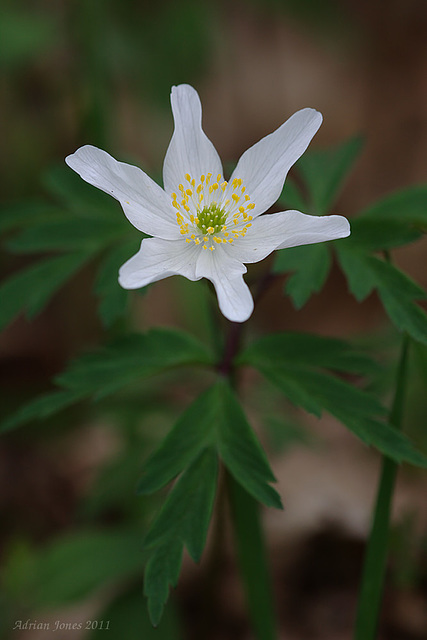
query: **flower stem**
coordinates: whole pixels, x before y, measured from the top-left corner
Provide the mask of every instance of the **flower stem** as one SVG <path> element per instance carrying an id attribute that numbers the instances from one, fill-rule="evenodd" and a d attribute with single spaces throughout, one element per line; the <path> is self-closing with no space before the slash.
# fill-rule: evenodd
<path id="1" fill-rule="evenodd" d="M 277 636 L 270 578 L 260 515 L 259 505 L 231 475 L 227 473 L 227 482 L 239 562 L 241 573 L 243 579 L 250 616 L 256 636 L 260 640 L 275 640 Z"/>
<path id="2" fill-rule="evenodd" d="M 357 613 L 354 640 L 374 640 L 376 636 L 384 583 L 388 550 L 388 541 L 391 509 L 398 464 L 384 455 L 372 526 L 368 542 L 362 576 Z M 394 398 L 389 418 L 390 423 L 397 429 L 401 429 L 402 423 L 404 399 L 406 386 L 409 337 L 405 334 L 402 341 L 400 357 L 397 371 Z"/>

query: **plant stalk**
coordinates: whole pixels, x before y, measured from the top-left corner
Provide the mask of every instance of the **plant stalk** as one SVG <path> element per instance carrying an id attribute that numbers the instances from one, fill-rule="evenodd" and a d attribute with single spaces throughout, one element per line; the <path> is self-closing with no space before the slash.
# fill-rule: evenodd
<path id="1" fill-rule="evenodd" d="M 375 640 L 377 631 L 385 578 L 388 550 L 390 520 L 392 503 L 398 466 L 395 461 L 383 456 L 381 473 L 371 530 L 367 547 L 363 569 L 357 612 L 354 640 Z M 397 429 L 401 430 L 403 415 L 404 401 L 407 379 L 407 367 L 409 343 L 409 337 L 405 334 L 403 338 L 397 372 L 394 397 L 389 419 L 390 423 Z"/>

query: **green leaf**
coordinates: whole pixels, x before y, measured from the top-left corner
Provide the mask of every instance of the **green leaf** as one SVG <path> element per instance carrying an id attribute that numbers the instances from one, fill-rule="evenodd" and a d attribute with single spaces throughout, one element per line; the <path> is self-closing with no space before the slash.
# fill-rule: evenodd
<path id="1" fill-rule="evenodd" d="M 361 300 L 376 287 L 385 310 L 393 324 L 401 331 L 405 331 L 416 341 L 427 344 L 427 314 L 413 301 L 419 299 L 425 299 L 427 294 L 421 287 L 395 266 L 374 256 L 370 256 L 357 251 L 340 248 L 338 252 L 339 259 L 348 279 L 349 288 L 358 300 Z"/>
<path id="2" fill-rule="evenodd" d="M 373 396 L 341 379 L 323 371 L 330 368 L 344 372 L 344 365 L 348 364 L 348 371 L 353 372 L 363 371 L 365 364 L 363 359 L 359 362 L 353 359 L 351 352 L 346 354 L 342 347 L 344 343 L 332 341 L 330 353 L 322 347 L 322 340 L 326 340 L 324 346 L 327 346 L 329 339 L 312 340 L 313 348 L 313 359 L 309 359 L 310 336 L 305 347 L 296 341 L 294 346 L 290 338 L 280 335 L 263 338 L 247 348 L 238 360 L 239 364 L 252 364 L 287 396 L 291 402 L 318 416 L 324 411 L 328 411 L 344 424 L 366 444 L 374 446 L 387 456 L 399 462 L 405 461 L 422 466 L 427 466 L 427 458 L 413 447 L 408 439 L 389 425 L 379 419 L 384 415 L 385 410 Z M 297 354 L 301 348 L 301 357 Z M 316 341 L 319 347 L 316 351 Z"/>
<path id="3" fill-rule="evenodd" d="M 79 175 L 64 164 L 62 165 L 56 165 L 43 175 L 43 184 L 50 194 L 69 210 L 82 217 L 101 218 L 99 219 L 104 220 L 108 217 L 114 220 L 123 220 L 123 224 L 129 228 L 124 215 L 121 215 L 120 205 L 112 198 L 100 190 L 82 180 Z"/>
<path id="4" fill-rule="evenodd" d="M 159 628 L 154 629 L 148 617 L 146 609 L 142 604 L 142 589 L 139 585 L 122 593 L 101 612 L 97 615 L 97 619 L 91 622 L 97 627 L 89 634 L 90 640 L 105 640 L 106 636 L 110 640 L 146 640 L 178 640 L 182 637 L 179 633 L 176 617 L 167 607 Z"/>
<path id="5" fill-rule="evenodd" d="M 196 561 L 200 559 L 205 543 L 216 491 L 218 467 L 217 455 L 213 449 L 205 449 L 177 481 L 147 535 L 144 542 L 145 549 L 152 552 L 146 566 L 144 585 L 144 592 L 147 597 L 150 616 L 154 625 L 158 625 L 169 590 L 169 585 L 176 585 L 181 563 L 183 544 L 187 547 L 192 558 Z"/>
<path id="6" fill-rule="evenodd" d="M 400 222 L 405 224 L 409 228 L 411 227 L 423 232 L 427 231 L 427 210 L 426 206 L 427 196 L 427 185 L 421 185 L 400 190 L 389 195 L 370 206 L 361 213 L 360 217 L 364 219 L 383 221 L 385 224 L 389 222 Z"/>
<path id="7" fill-rule="evenodd" d="M 107 530 L 103 531 L 89 531 L 70 535 L 53 542 L 38 555 L 34 575 L 34 604 L 36 608 L 52 608 L 70 604 L 85 599 L 97 590 L 124 578 L 133 578 L 142 574 L 143 557 L 140 531 L 132 530 Z"/>
<path id="8" fill-rule="evenodd" d="M 215 385 L 198 397 L 185 411 L 160 445 L 147 460 L 143 468 L 143 474 L 138 486 L 138 492 L 142 494 L 150 494 L 165 486 L 195 460 L 206 446 L 214 443 L 214 435 L 213 431 L 218 417 L 218 390 Z"/>
<path id="9" fill-rule="evenodd" d="M 144 467 L 144 473 L 138 488 L 141 493 L 151 493 L 168 483 L 194 460 L 206 446 L 215 446 L 220 456 L 232 475 L 258 500 L 269 506 L 281 508 L 281 501 L 277 493 L 268 483 L 276 482 L 267 459 L 252 429 L 246 419 L 238 401 L 226 382 L 221 379 L 201 395 L 184 413 L 160 446 L 147 461 Z"/>
<path id="10" fill-rule="evenodd" d="M 8 250 L 14 253 L 29 253 L 53 251 L 82 251 L 93 253 L 114 242 L 128 231 L 121 223 L 120 215 L 116 220 L 107 219 L 100 221 L 99 219 L 83 218 L 73 215 L 54 216 L 49 220 L 33 225 L 29 225 L 21 232 L 13 237 L 6 245 Z"/>
<path id="11" fill-rule="evenodd" d="M 336 246 L 337 255 L 342 269 L 346 277 L 349 290 L 354 296 L 358 302 L 362 301 L 372 293 L 376 286 L 376 278 L 366 261 L 367 255 L 363 252 L 343 245 Z"/>
<path id="12" fill-rule="evenodd" d="M 303 155 L 298 162 L 296 167 L 306 183 L 310 196 L 311 205 L 316 213 L 320 215 L 327 213 L 339 194 L 341 188 L 348 174 L 361 150 L 363 142 L 362 138 L 352 138 L 341 145 L 332 149 L 312 151 Z"/>
<path id="13" fill-rule="evenodd" d="M 100 298 L 99 313 L 102 321 L 105 326 L 109 327 L 120 317 L 125 313 L 129 296 L 129 292 L 121 287 L 118 282 L 118 272 L 121 265 L 129 258 L 136 253 L 140 243 L 140 239 L 138 239 L 116 247 L 110 251 L 104 260 L 98 272 L 95 287 L 95 292 Z"/>
<path id="14" fill-rule="evenodd" d="M 287 177 L 285 183 L 284 188 L 279 198 L 278 203 L 283 206 L 287 209 L 293 209 L 301 211 L 305 211 L 308 205 L 304 197 L 301 193 L 295 182 L 291 177 Z"/>
<path id="15" fill-rule="evenodd" d="M 3 421 L 0 425 L 0 434 L 16 428 L 35 419 L 41 420 L 47 418 L 79 401 L 83 394 L 66 391 L 56 391 L 37 398 L 24 406 Z"/>
<path id="16" fill-rule="evenodd" d="M 57 377 L 56 381 L 60 386 L 78 393 L 82 392 L 86 395 L 94 394 L 98 398 L 104 397 L 148 377 L 174 367 L 193 364 L 204 365 L 211 364 L 211 356 L 203 345 L 191 336 L 178 330 L 157 328 L 150 330 L 147 334 L 139 335 L 130 335 L 96 351 L 83 356 L 72 362 L 68 369 Z"/>
<path id="17" fill-rule="evenodd" d="M 249 364 L 253 366 L 269 366 L 274 362 L 278 367 L 307 368 L 321 367 L 337 371 L 365 374 L 378 372 L 379 366 L 367 354 L 355 350 L 354 346 L 343 340 L 313 334 L 294 332 L 286 332 L 264 336 L 250 344 L 246 348 L 236 360 L 237 364 Z"/>
<path id="18" fill-rule="evenodd" d="M 268 484 L 276 481 L 266 456 L 257 439 L 253 430 L 247 421 L 240 404 L 226 381 L 220 381 L 217 385 L 218 393 L 218 417 L 216 423 L 216 433 L 218 450 L 221 458 L 229 471 L 240 484 L 255 498 L 267 506 L 271 506 L 279 509 L 283 508 L 279 494 Z"/>
<path id="19" fill-rule="evenodd" d="M 367 251 L 382 251 L 392 249 L 413 242 L 421 237 L 421 232 L 414 227 L 410 225 L 404 220 L 393 219 L 388 221 L 379 220 L 374 217 L 364 216 L 360 216 L 351 220 L 351 235 L 346 241 L 346 249 L 355 249 Z"/>
<path id="20" fill-rule="evenodd" d="M 55 293 L 74 273 L 78 271 L 89 258 L 87 254 L 80 253 L 45 259 L 11 276 L 0 285 L 0 298 L 2 302 L 0 309 L 0 330 L 12 321 L 21 311 L 26 311 L 27 315 L 31 318 L 41 311 Z"/>
<path id="21" fill-rule="evenodd" d="M 286 293 L 290 295 L 297 309 L 301 309 L 314 292 L 319 292 L 322 288 L 328 276 L 331 265 L 331 259 L 329 247 L 325 244 L 317 244 L 300 246 L 282 250 L 276 253 L 273 271 L 276 273 L 282 273 L 290 271 L 295 272 L 289 278 L 286 284 L 285 289 Z"/>
<path id="22" fill-rule="evenodd" d="M 33 201 L 26 200 L 26 201 L 2 206 L 0 210 L 0 231 L 3 232 L 29 224 L 34 225 L 45 222 L 51 219 L 60 217 L 63 213 L 57 206 L 47 202 Z"/>
<path id="23" fill-rule="evenodd" d="M 201 343 L 185 333 L 175 329 L 154 329 L 143 335 L 130 335 L 92 353 L 83 356 L 71 362 L 68 369 L 54 380 L 62 389 L 34 400 L 6 419 L 2 424 L 0 430 L 9 430 L 38 417 L 47 417 L 76 402 L 89 397 L 102 398 L 156 374 L 173 367 L 188 365 L 212 365 L 212 356 Z"/>

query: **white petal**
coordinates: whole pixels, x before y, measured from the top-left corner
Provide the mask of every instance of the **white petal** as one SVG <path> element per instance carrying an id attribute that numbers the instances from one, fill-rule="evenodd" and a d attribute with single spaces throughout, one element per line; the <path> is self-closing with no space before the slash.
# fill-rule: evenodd
<path id="1" fill-rule="evenodd" d="M 195 271 L 197 258 L 201 249 L 193 243 L 186 243 L 182 238 L 173 241 L 156 238 L 143 239 L 139 252 L 122 265 L 119 271 L 119 284 L 126 289 L 138 289 L 150 283 L 175 275 L 181 275 L 193 281 L 201 278 L 196 276 Z"/>
<path id="2" fill-rule="evenodd" d="M 247 270 L 245 266 L 240 262 L 231 257 L 228 251 L 228 247 L 218 245 L 214 251 L 206 250 L 201 251 L 197 262 L 196 273 L 197 277 L 204 277 L 210 280 L 213 284 L 217 294 L 219 306 L 221 311 L 225 317 L 234 322 L 244 322 L 251 316 L 254 306 L 254 304 L 251 293 L 242 276 Z"/>
<path id="3" fill-rule="evenodd" d="M 196 182 L 200 180 L 201 176 L 211 172 L 216 180 L 217 174 L 222 174 L 222 165 L 217 151 L 202 129 L 201 123 L 202 111 L 200 100 L 196 91 L 190 86 L 186 84 L 172 87 L 171 102 L 175 128 L 170 144 L 165 157 L 163 170 L 164 188 L 167 193 L 178 192 L 178 185 L 185 182 L 185 174 L 189 173 Z"/>
<path id="4" fill-rule="evenodd" d="M 262 260 L 274 250 L 315 243 L 347 237 L 350 233 L 350 225 L 346 218 L 337 215 L 325 216 L 315 216 L 307 215 L 297 211 L 285 211 L 256 218 L 247 232 L 245 237 L 237 238 L 230 248 L 231 256 L 244 263 L 253 263 Z"/>
<path id="5" fill-rule="evenodd" d="M 86 145 L 80 148 L 73 154 L 66 158 L 66 163 L 86 181 L 117 199 L 120 203 L 127 218 L 137 229 L 150 235 L 168 239 L 178 238 L 179 234 L 179 229 L 170 197 L 148 176 L 139 168 L 116 160 L 106 152 L 90 145 Z"/>
<path id="6" fill-rule="evenodd" d="M 235 178 L 241 178 L 252 203 L 256 205 L 250 215 L 258 216 L 274 204 L 280 195 L 289 169 L 304 152 L 313 137 L 321 125 L 322 117 L 320 113 L 313 109 L 307 108 L 297 112 L 275 131 L 262 139 L 247 150 L 241 157 L 231 177 L 230 181 Z"/>

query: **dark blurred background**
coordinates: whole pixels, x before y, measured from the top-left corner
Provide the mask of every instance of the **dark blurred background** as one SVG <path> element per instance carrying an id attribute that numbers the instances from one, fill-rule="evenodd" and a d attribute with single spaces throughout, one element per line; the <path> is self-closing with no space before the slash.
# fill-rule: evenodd
<path id="1" fill-rule="evenodd" d="M 391 0 L 387 3 L 364 0 L 243 0 L 239 2 L 103 0 L 2 0 L 0 12 L 0 194 L 2 206 L 45 196 L 45 174 L 81 145 L 91 143 L 140 166 L 158 180 L 173 126 L 169 101 L 170 85 L 186 82 L 196 87 L 202 100 L 204 128 L 225 162 L 233 163 L 246 148 L 276 128 L 296 110 L 310 106 L 322 111 L 325 121 L 312 144 L 315 148 L 336 145 L 356 134 L 365 137 L 363 151 L 333 213 L 352 216 L 375 199 L 403 187 L 427 181 L 427 3 L 423 0 Z M 309 438 L 290 445 L 265 437 L 286 507 L 284 513 L 267 513 L 265 518 L 274 570 L 278 612 L 288 639 L 350 639 L 361 560 L 379 463 L 336 422 L 303 419 Z M 29 570 L 21 554 L 77 529 L 84 520 L 79 505 L 90 497 L 99 469 L 115 456 L 121 438 L 95 414 L 69 416 L 63 429 L 60 420 L 41 428 L 39 424 L 7 436 L 0 448 L 0 504 L 5 516 L 0 530 L 8 576 Z M 62 369 L 69 358 L 105 339 L 92 289 L 93 274 L 90 266 L 83 269 L 32 322 L 20 316 L 0 337 L 0 365 L 5 413 L 49 386 L 50 377 Z M 394 565 L 386 594 L 382 638 L 389 640 L 415 640 L 427 637 L 426 476 L 412 471 L 403 475 L 397 491 Z M 341 336 L 368 335 L 372 344 L 384 338 L 385 317 L 375 296 L 358 305 L 347 292 L 344 279 L 336 267 L 323 293 L 316 295 L 297 313 L 289 300 L 280 296 L 281 282 L 262 300 L 252 319 L 257 331 L 296 329 Z M 140 330 L 158 324 L 191 326 L 192 306 L 190 285 L 175 278 L 160 283 L 132 305 L 132 326 Z M 248 638 L 240 589 L 232 561 L 225 557 L 217 605 L 223 625 L 218 627 L 218 638 Z M 176 598 L 190 630 L 202 570 L 188 563 Z M 420 242 L 396 252 L 396 260 L 421 284 L 427 287 L 427 244 Z M 0 265 L 5 277 L 29 263 L 32 258 L 2 253 Z M 138 460 L 122 489 L 132 504 Z M 248 391 L 248 411 L 257 425 L 262 392 L 253 402 Z M 99 506 L 92 511 L 92 525 L 109 519 Z M 79 605 L 96 612 L 105 603 L 102 598 Z M 424 415 L 418 415 L 419 430 L 425 427 Z M 25 631 L 22 638 L 45 638 Z M 160 420 L 164 430 L 172 418 Z"/>

